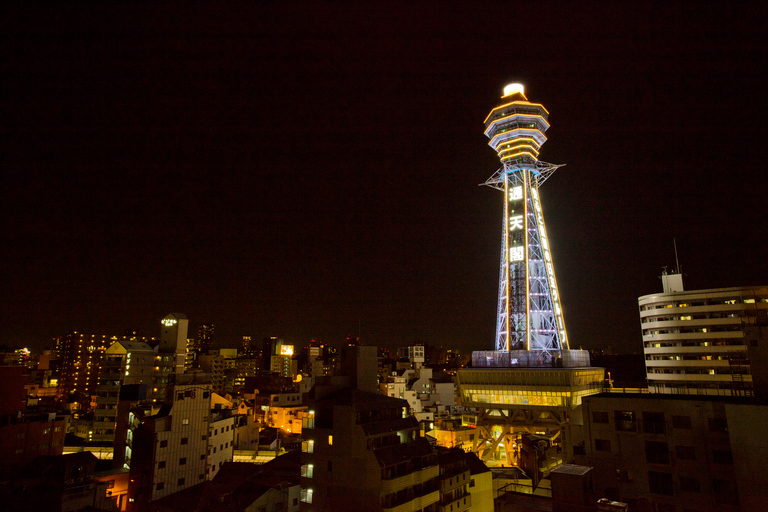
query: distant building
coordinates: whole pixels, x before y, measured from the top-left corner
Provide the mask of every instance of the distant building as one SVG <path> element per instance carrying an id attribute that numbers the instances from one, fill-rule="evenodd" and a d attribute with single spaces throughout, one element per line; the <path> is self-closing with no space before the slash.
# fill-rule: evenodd
<path id="1" fill-rule="evenodd" d="M 112 341 L 105 335 L 87 335 L 74 331 L 56 339 L 56 351 L 59 356 L 60 373 L 59 378 L 59 394 L 65 401 L 73 400 L 87 407 L 90 402 L 90 397 L 95 394 L 98 381 L 100 364 L 104 353 Z"/>
<path id="2" fill-rule="evenodd" d="M 654 393 L 735 396 L 754 396 L 757 387 L 761 396 L 768 396 L 768 287 L 740 287 L 684 291 L 680 275 L 664 275 L 665 292 L 642 296 L 638 300 L 649 392 Z"/>
<path id="3" fill-rule="evenodd" d="M 234 388 L 237 371 L 236 367 L 237 353 L 237 349 L 211 349 L 208 354 L 200 356 L 199 361 L 199 366 L 201 370 L 211 374 L 212 389 L 219 393 L 224 393 L 231 392 Z"/>
<path id="4" fill-rule="evenodd" d="M 208 354 L 213 347 L 213 342 L 215 326 L 211 323 L 204 323 L 199 326 L 197 339 L 196 340 L 196 348 L 199 355 Z"/>
<path id="5" fill-rule="evenodd" d="M 65 420 L 54 413 L 40 413 L 26 409 L 24 399 L 25 378 L 22 366 L 0 366 L 0 425 L 0 460 L 4 461 L 0 469 L 0 475 L 11 475 L 38 456 L 61 455 L 63 450 Z"/>
<path id="6" fill-rule="evenodd" d="M 115 429 L 120 390 L 123 385 L 142 384 L 148 387 L 152 387 L 154 376 L 155 351 L 145 342 L 120 340 L 113 342 L 107 349 L 102 360 L 98 386 L 96 392 L 96 408 L 94 412 L 92 435 L 85 439 L 97 443 L 113 444 L 115 436 Z"/>

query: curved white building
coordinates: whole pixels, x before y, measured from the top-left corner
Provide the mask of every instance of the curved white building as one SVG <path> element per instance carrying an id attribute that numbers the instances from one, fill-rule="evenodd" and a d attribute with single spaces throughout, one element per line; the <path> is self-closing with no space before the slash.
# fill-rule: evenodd
<path id="1" fill-rule="evenodd" d="M 740 287 L 686 291 L 680 290 L 642 296 L 638 300 L 649 391 L 653 393 L 743 396 L 754 396 L 756 387 L 753 377 L 760 383 L 764 381 L 768 367 L 754 364 L 765 357 L 768 326 L 768 287 Z"/>

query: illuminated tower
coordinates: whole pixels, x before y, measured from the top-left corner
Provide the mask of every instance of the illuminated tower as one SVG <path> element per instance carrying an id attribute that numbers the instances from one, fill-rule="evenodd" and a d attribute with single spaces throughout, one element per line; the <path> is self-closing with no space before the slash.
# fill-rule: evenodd
<path id="1" fill-rule="evenodd" d="M 483 184 L 504 191 L 504 212 L 502 232 L 500 277 L 495 346 L 496 351 L 540 351 L 546 360 L 569 348 L 549 244 L 546 232 L 538 189 L 559 166 L 538 161 L 539 150 L 546 140 L 544 133 L 549 127 L 547 110 L 540 104 L 529 102 L 520 83 L 506 86 L 500 104 L 492 110 L 485 121 L 485 134 L 490 140 L 489 144 L 499 155 L 502 167 Z"/>
<path id="2" fill-rule="evenodd" d="M 538 161 L 539 150 L 546 139 L 548 113 L 542 105 L 529 102 L 520 84 L 506 86 L 502 99 L 485 120 L 486 133 L 503 166 L 484 184 L 503 191 L 504 197 L 500 279 L 495 350 L 472 352 L 472 367 L 457 370 L 456 383 L 462 406 L 476 409 L 477 434 L 472 449 L 481 459 L 519 465 L 525 462 L 520 449 L 523 433 L 558 433 L 547 442 L 562 449 L 562 460 L 570 460 L 574 449 L 567 425 L 573 416 L 580 418 L 582 397 L 602 392 L 604 379 L 604 368 L 591 368 L 588 351 L 569 349 L 549 242 L 545 228 L 538 188 L 559 166 Z M 539 466 L 540 472 L 557 463 L 550 450 Z"/>

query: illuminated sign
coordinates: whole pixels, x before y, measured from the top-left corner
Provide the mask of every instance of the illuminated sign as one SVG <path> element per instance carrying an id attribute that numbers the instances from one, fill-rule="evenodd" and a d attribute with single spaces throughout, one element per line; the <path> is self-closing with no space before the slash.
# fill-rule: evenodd
<path id="1" fill-rule="evenodd" d="M 176 319 L 172 319 L 166 318 L 161 321 L 162 324 L 169 327 L 174 325 L 178 322 L 177 321 Z"/>
<path id="2" fill-rule="evenodd" d="M 509 252 L 509 257 L 510 261 L 515 262 L 524 261 L 524 247 L 520 246 L 510 247 Z"/>
<path id="3" fill-rule="evenodd" d="M 281 345 L 280 350 L 280 355 L 287 356 L 292 356 L 293 354 L 294 347 L 290 345 Z"/>
<path id="4" fill-rule="evenodd" d="M 513 231 L 517 229 L 523 229 L 523 215 L 518 215 L 514 216 L 509 217 L 509 231 Z"/>
<path id="5" fill-rule="evenodd" d="M 540 228 L 539 234 L 544 257 L 546 270 L 550 288 L 553 303 L 559 331 L 563 344 L 565 341 L 565 336 L 564 323 L 562 315 L 562 311 L 560 307 L 559 296 L 554 274 L 552 260 L 542 214 L 542 211 L 537 190 L 533 188 L 532 194 L 535 212 Z"/>

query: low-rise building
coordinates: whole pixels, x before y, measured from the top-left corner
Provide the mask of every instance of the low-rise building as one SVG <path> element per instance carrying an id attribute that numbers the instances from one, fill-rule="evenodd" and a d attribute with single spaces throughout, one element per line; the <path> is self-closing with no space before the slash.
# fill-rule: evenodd
<path id="1" fill-rule="evenodd" d="M 420 437 L 418 422 L 409 413 L 406 401 L 346 387 L 317 400 L 311 406 L 303 434 L 301 476 L 301 510 L 350 510 L 415 511 L 427 508 L 439 502 L 440 498 L 439 468 L 436 457 L 425 438 Z"/>

